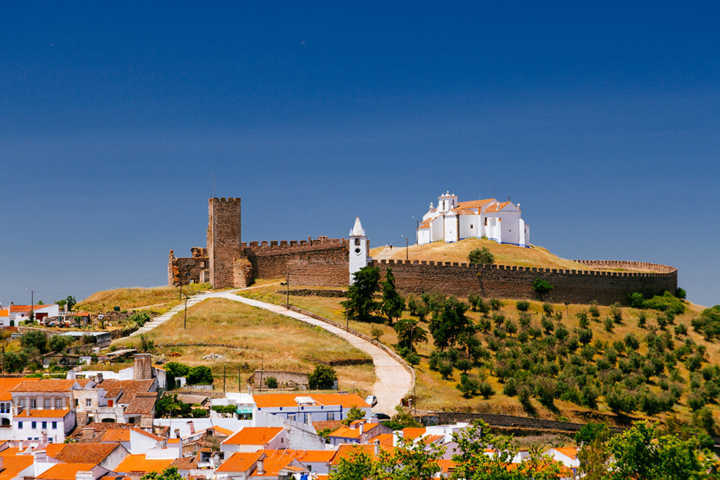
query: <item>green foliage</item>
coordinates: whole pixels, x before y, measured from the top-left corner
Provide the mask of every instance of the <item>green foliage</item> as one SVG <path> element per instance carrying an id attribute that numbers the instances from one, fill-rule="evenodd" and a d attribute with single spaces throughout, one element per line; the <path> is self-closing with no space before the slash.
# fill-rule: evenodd
<path id="1" fill-rule="evenodd" d="M 409 411 L 404 409 L 403 409 L 399 404 L 396 408 L 396 412 L 391 419 L 386 421 L 382 422 L 383 425 L 393 430 L 401 430 L 405 428 L 412 427 L 420 427 L 422 426 L 412 415 Z"/>
<path id="2" fill-rule="evenodd" d="M 470 265 L 486 265 L 494 263 L 494 256 L 486 246 L 481 248 L 472 250 L 469 254 L 468 258 Z"/>
<path id="3" fill-rule="evenodd" d="M 683 301 L 666 291 L 663 295 L 659 296 L 657 295 L 644 301 L 644 308 L 654 309 L 675 314 L 682 314 L 685 310 L 685 305 Z"/>
<path id="4" fill-rule="evenodd" d="M 141 352 L 150 352 L 154 351 L 155 347 L 154 341 L 151 339 L 145 336 L 145 334 L 141 334 L 140 337 L 140 343 L 138 347 Z"/>
<path id="5" fill-rule="evenodd" d="M 179 400 L 178 399 L 176 394 L 172 395 L 165 394 L 156 403 L 155 408 L 157 417 L 188 417 L 191 413 L 191 405 L 185 403 Z"/>
<path id="6" fill-rule="evenodd" d="M 600 312 L 598 307 L 597 302 L 593 302 L 589 308 L 588 310 L 592 317 L 596 319 L 600 317 Z"/>
<path id="7" fill-rule="evenodd" d="M 583 425 L 579 431 L 575 435 L 575 441 L 579 444 L 588 444 L 593 442 L 598 439 L 606 439 L 609 435 L 609 430 L 606 424 L 602 423 L 590 422 L 590 423 Z"/>
<path id="8" fill-rule="evenodd" d="M 683 300 L 687 298 L 687 292 L 682 288 L 678 287 L 675 292 L 675 297 L 679 298 L 679 299 Z"/>
<path id="9" fill-rule="evenodd" d="M 611 332 L 613 331 L 614 323 L 611 317 L 606 317 L 604 321 L 604 327 L 606 331 Z"/>
<path id="10" fill-rule="evenodd" d="M 691 324 L 695 330 L 703 335 L 707 340 L 711 340 L 720 337 L 720 305 L 716 305 L 701 312 L 700 316 L 692 320 Z"/>
<path id="11" fill-rule="evenodd" d="M 77 303 L 75 297 L 70 295 L 65 298 L 64 305 L 67 305 L 68 311 L 72 311 L 72 310 Z"/>
<path id="12" fill-rule="evenodd" d="M 388 268 L 386 272 L 385 278 L 382 283 L 382 297 L 381 310 L 388 320 L 391 325 L 394 320 L 400 317 L 405 307 L 405 301 L 399 294 L 396 289 L 394 276 L 391 268 Z"/>
<path id="13" fill-rule="evenodd" d="M 342 422 L 346 425 L 350 425 L 354 421 L 363 419 L 365 416 L 365 412 L 355 407 L 352 407 L 348 412 L 346 418 Z"/>
<path id="14" fill-rule="evenodd" d="M 228 415 L 234 415 L 237 409 L 238 408 L 234 405 L 215 405 L 211 407 L 213 411 L 214 411 L 221 414 Z"/>
<path id="15" fill-rule="evenodd" d="M 192 385 L 199 384 L 204 384 L 211 385 L 213 382 L 213 377 L 212 372 L 210 368 L 206 366 L 196 366 L 190 368 L 187 377 L 187 382 Z"/>
<path id="16" fill-rule="evenodd" d="M 551 316 L 553 312 L 553 308 L 552 304 L 548 303 L 543 303 L 542 308 L 545 315 L 550 316 Z"/>
<path id="17" fill-rule="evenodd" d="M 179 377 L 186 377 L 189 373 L 190 368 L 183 364 L 176 362 L 168 362 L 164 367 L 166 374 L 167 383 L 169 391 L 177 387 L 176 386 L 175 379 Z"/>
<path id="18" fill-rule="evenodd" d="M 521 300 L 516 302 L 516 307 L 518 311 L 525 312 L 529 310 L 530 304 L 528 301 Z"/>
<path id="19" fill-rule="evenodd" d="M 625 390 L 621 387 L 613 387 L 605 394 L 606 402 L 611 410 L 617 413 L 631 413 L 637 408 L 637 399 L 634 394 Z"/>
<path id="20" fill-rule="evenodd" d="M 495 311 L 500 310 L 500 309 L 503 305 L 502 301 L 498 299 L 493 298 L 489 301 L 491 309 Z"/>
<path id="21" fill-rule="evenodd" d="M 466 373 L 462 373 L 460 377 L 460 383 L 456 385 L 456 388 L 462 392 L 464 398 L 471 398 L 477 395 L 479 388 L 479 384 L 476 380 L 471 377 Z"/>
<path id="22" fill-rule="evenodd" d="M 28 355 L 24 352 L 5 352 L 3 358 L 3 365 L 6 372 L 14 373 L 18 373 L 23 371 L 28 364 Z"/>
<path id="23" fill-rule="evenodd" d="M 156 472 L 147 473 L 141 477 L 141 480 L 183 480 L 183 477 L 179 473 L 176 467 L 169 467 L 160 473 Z"/>
<path id="24" fill-rule="evenodd" d="M 150 317 L 149 313 L 145 312 L 135 312 L 128 317 L 128 322 L 137 324 L 138 329 L 142 327 L 149 321 L 151 317 Z"/>
<path id="25" fill-rule="evenodd" d="M 394 328 L 397 334 L 398 342 L 398 347 L 406 349 L 412 352 L 415 352 L 415 344 L 419 342 L 427 342 L 427 331 L 419 325 L 417 320 L 405 318 L 400 320 L 395 323 Z"/>
<path id="26" fill-rule="evenodd" d="M 67 348 L 74 341 L 71 337 L 60 335 L 55 335 L 50 338 L 48 344 L 49 350 L 53 352 L 61 352 Z"/>
<path id="27" fill-rule="evenodd" d="M 429 307 L 427 303 L 423 301 L 419 301 L 416 297 L 411 295 L 408 299 L 407 306 L 411 316 L 415 316 L 420 321 L 424 321 L 429 312 Z"/>
<path id="28" fill-rule="evenodd" d="M 315 390 L 324 390 L 333 388 L 333 387 L 337 379 L 336 371 L 331 367 L 326 365 L 317 365 L 309 377 L 309 388 Z"/>
<path id="29" fill-rule="evenodd" d="M 381 305 L 374 300 L 374 296 L 378 289 L 378 285 L 380 274 L 378 267 L 366 266 L 354 274 L 354 283 L 348 287 L 347 300 L 342 302 L 347 317 L 362 321 L 368 321 L 372 320 L 373 314 Z"/>
<path id="30" fill-rule="evenodd" d="M 265 385 L 270 389 L 276 389 L 278 386 L 278 382 L 276 378 L 271 376 L 265 379 Z"/>
<path id="31" fill-rule="evenodd" d="M 36 330 L 32 330 L 22 335 L 20 339 L 22 347 L 28 350 L 36 350 L 38 353 L 43 354 L 48 352 L 48 340 L 47 336 L 44 332 Z"/>
<path id="32" fill-rule="evenodd" d="M 429 325 L 429 329 L 433 337 L 435 346 L 441 350 L 455 345 L 461 334 L 472 328 L 472 324 L 465 314 L 468 308 L 466 304 L 452 297 L 445 301 L 440 311 L 434 313 Z"/>
<path id="33" fill-rule="evenodd" d="M 545 280 L 540 278 L 536 278 L 533 282 L 532 286 L 534 291 L 541 298 L 543 298 L 553 290 L 554 286 Z"/>
<path id="34" fill-rule="evenodd" d="M 380 341 L 380 339 L 383 335 L 384 333 L 382 329 L 374 326 L 371 330 L 371 335 L 372 339 L 376 342 Z"/>

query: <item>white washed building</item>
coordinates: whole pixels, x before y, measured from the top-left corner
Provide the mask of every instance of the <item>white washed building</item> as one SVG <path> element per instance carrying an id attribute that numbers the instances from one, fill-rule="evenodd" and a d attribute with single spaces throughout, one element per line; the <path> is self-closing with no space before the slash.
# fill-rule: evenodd
<path id="1" fill-rule="evenodd" d="M 478 200 L 459 202 L 456 195 L 447 192 L 438 197 L 438 204 L 436 208 L 431 202 L 429 207 L 417 229 L 417 243 L 421 245 L 439 241 L 454 242 L 468 238 L 486 238 L 504 244 L 511 244 L 524 247 L 530 246 L 530 230 L 521 215 L 520 204 L 514 204 L 510 201 L 500 202 L 493 198 Z"/>

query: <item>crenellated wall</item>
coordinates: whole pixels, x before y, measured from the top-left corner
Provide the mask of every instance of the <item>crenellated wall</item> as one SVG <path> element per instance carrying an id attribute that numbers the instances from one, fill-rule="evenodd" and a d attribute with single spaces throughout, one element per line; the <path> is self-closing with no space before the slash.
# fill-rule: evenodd
<path id="1" fill-rule="evenodd" d="M 192 257 L 178 258 L 174 256 L 173 250 L 170 250 L 168 265 L 168 285 L 172 286 L 176 286 L 194 283 L 202 283 L 208 281 L 208 259 L 206 255 L 202 257 L 202 253 L 205 249 L 201 247 L 192 247 Z"/>
<path id="2" fill-rule="evenodd" d="M 317 265 L 326 264 L 345 263 L 345 274 L 347 278 L 347 262 L 348 252 L 347 239 L 331 239 L 327 237 L 317 237 L 319 238 L 297 241 L 290 241 L 252 242 L 244 248 L 244 253 L 253 265 L 255 278 L 274 278 L 285 277 L 288 272 L 289 262 L 312 262 Z"/>

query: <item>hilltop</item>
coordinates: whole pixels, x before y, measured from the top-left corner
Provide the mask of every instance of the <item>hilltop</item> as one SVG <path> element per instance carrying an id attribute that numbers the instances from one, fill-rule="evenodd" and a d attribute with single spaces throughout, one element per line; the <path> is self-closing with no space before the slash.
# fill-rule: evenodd
<path id="1" fill-rule="evenodd" d="M 408 256 L 409 260 L 448 262 L 468 262 L 468 255 L 473 249 L 487 248 L 493 255 L 495 259 L 494 263 L 502 265 L 564 269 L 587 270 L 598 270 L 599 268 L 590 266 L 571 260 L 560 257 L 552 253 L 548 249 L 538 246 L 527 248 L 506 244 L 502 244 L 486 239 L 470 238 L 451 243 L 439 242 L 423 245 L 410 245 L 407 249 L 403 246 L 381 246 L 370 249 L 371 258 L 378 260 L 388 259 L 403 260 Z"/>

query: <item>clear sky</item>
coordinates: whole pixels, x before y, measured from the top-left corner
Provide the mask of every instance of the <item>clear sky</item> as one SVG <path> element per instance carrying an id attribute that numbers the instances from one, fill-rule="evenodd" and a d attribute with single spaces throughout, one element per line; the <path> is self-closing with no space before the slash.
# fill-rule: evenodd
<path id="1" fill-rule="evenodd" d="M 535 242 L 564 257 L 643 260 L 676 265 L 691 299 L 705 305 L 720 304 L 720 222 L 718 194 L 720 175 L 720 39 L 717 4 L 656 2 L 627 7 L 628 2 L 598 2 L 597 7 L 578 7 L 578 2 L 442 2 L 318 3 L 232 2 L 235 6 L 174 2 L 122 2 L 109 9 L 104 2 L 17 2 L 19 7 L 4 5 L 0 22 L 0 301 L 28 302 L 31 287 L 46 302 L 71 294 L 79 298 L 104 288 L 165 284 L 168 249 L 185 256 L 191 246 L 205 244 L 208 196 L 242 196 L 244 203 L 244 240 L 302 239 L 310 235 L 344 236 L 359 215 L 373 244 L 402 243 L 401 235 L 414 235 L 415 220 L 442 191 L 451 190 L 464 199 L 492 197 L 520 202 Z"/>

